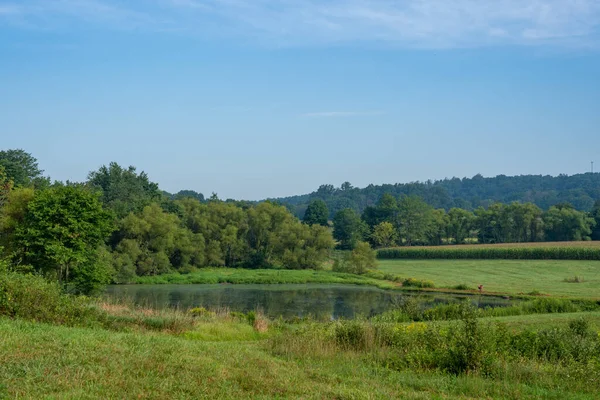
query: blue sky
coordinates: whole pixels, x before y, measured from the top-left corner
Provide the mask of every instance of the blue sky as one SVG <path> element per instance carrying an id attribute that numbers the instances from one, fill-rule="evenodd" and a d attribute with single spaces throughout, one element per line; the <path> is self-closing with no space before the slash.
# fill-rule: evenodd
<path id="1" fill-rule="evenodd" d="M 144 170 L 166 190 L 192 189 L 226 198 L 257 199 L 310 192 L 323 183 L 339 184 L 348 180 L 356 186 L 475 175 L 576 173 L 589 171 L 590 160 L 600 161 L 600 0 L 320 0 L 121 0 L 0 0 L 0 148 L 23 148 L 38 158 L 42 168 L 54 179 L 84 180 L 88 172 L 112 161 Z"/>

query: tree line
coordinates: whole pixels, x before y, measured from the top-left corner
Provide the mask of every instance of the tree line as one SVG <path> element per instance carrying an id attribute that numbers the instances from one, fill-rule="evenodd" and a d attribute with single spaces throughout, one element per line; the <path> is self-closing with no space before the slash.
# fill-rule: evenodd
<path id="1" fill-rule="evenodd" d="M 478 174 L 470 178 L 455 178 L 433 181 L 375 185 L 371 184 L 363 188 L 354 187 L 349 182 L 345 182 L 338 187 L 330 184 L 321 185 L 317 190 L 309 194 L 273 199 L 287 205 L 293 213 L 302 218 L 310 202 L 319 199 L 325 202 L 330 213 L 329 218 L 332 219 L 337 212 L 349 207 L 360 214 L 369 206 L 373 206 L 385 194 L 390 194 L 395 197 L 404 196 L 418 196 L 433 208 L 448 211 L 452 208 L 460 208 L 472 211 L 480 207 L 487 208 L 496 203 L 508 204 L 513 202 L 532 203 L 546 211 L 552 206 L 567 202 L 580 211 L 590 211 L 596 200 L 600 199 L 600 173 L 583 173 L 569 176 L 565 175 L 554 176 L 532 175 L 510 176 L 500 175 L 488 178 Z"/>
<path id="2" fill-rule="evenodd" d="M 0 261 L 8 260 L 13 270 L 40 273 L 58 280 L 75 292 L 91 293 L 107 282 L 129 282 L 139 276 L 178 272 L 190 272 L 205 266 L 219 266 L 257 268 L 274 266 L 293 269 L 320 268 L 328 258 L 335 244 L 342 249 L 354 249 L 354 253 L 337 263 L 338 270 L 364 270 L 374 262 L 366 241 L 374 247 L 388 247 L 398 245 L 435 245 L 476 240 L 481 243 L 525 242 L 600 239 L 600 202 L 588 214 L 567 203 L 556 204 L 545 210 L 532 203 L 494 203 L 471 210 L 466 208 L 436 208 L 419 195 L 383 193 L 372 205 L 366 205 L 361 213 L 350 207 L 344 207 L 332 213 L 325 200 L 317 198 L 308 203 L 301 222 L 285 205 L 272 201 L 258 203 L 232 200 L 222 201 L 213 193 L 209 198 L 188 189 L 175 194 L 165 193 L 143 172 L 113 163 L 90 172 L 85 182 L 53 182 L 43 174 L 35 158 L 22 150 L 0 150 Z M 350 193 L 356 190 L 348 183 L 341 186 L 340 191 Z"/>
<path id="3" fill-rule="evenodd" d="M 215 194 L 207 199 L 189 191 L 167 196 L 144 172 L 138 173 L 134 167 L 124 168 L 114 162 L 91 172 L 85 182 L 51 182 L 38 167 L 36 159 L 22 150 L 0 151 L 0 246 L 3 258 L 8 259 L 14 270 L 37 272 L 60 281 L 74 292 L 90 293 L 110 282 L 127 282 L 138 276 L 176 272 L 190 272 L 203 266 L 219 266 L 257 268 L 275 266 L 293 269 L 319 268 L 328 257 L 334 243 L 330 229 L 319 225 L 303 224 L 283 206 L 268 201 L 257 204 L 219 200 Z"/>
<path id="4" fill-rule="evenodd" d="M 347 208 L 337 211 L 333 218 L 333 235 L 342 249 L 352 249 L 361 241 L 369 241 L 373 247 L 390 247 L 398 245 L 425 245 L 462 244 L 472 240 L 478 243 L 498 243 L 558 241 L 600 240 L 600 200 L 596 202 L 591 212 L 578 211 L 568 203 L 557 204 L 544 211 L 533 203 L 525 203 L 513 202 L 509 204 L 495 203 L 486 208 L 479 207 L 473 211 L 459 208 L 443 209 L 436 209 L 417 196 L 401 196 L 397 198 L 390 194 L 384 194 L 375 205 L 366 207 L 361 215 L 351 208 Z M 326 203 L 321 199 L 310 202 L 304 217 L 305 223 L 326 225 L 329 213 Z"/>

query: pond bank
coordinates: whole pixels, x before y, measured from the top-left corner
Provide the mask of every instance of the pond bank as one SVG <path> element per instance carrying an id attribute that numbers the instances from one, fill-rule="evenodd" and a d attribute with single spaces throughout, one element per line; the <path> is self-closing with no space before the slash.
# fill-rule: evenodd
<path id="1" fill-rule="evenodd" d="M 242 284 L 238 285 L 198 284 L 179 285 L 175 284 L 151 285 L 139 285 L 114 285 L 108 287 L 107 294 L 111 299 L 118 301 L 124 299 L 137 305 L 156 309 L 173 308 L 184 310 L 196 307 L 203 307 L 207 309 L 225 309 L 237 312 L 248 312 L 258 309 L 270 318 L 282 317 L 286 319 L 310 317 L 320 320 L 326 320 L 343 318 L 350 319 L 358 316 L 371 317 L 396 308 L 409 298 L 417 299 L 421 307 L 428 308 L 436 305 L 450 303 L 468 299 L 477 307 L 504 307 L 514 303 L 510 300 L 489 297 L 449 295 L 441 293 L 422 293 L 386 290 L 370 286 L 330 284 Z"/>
<path id="2" fill-rule="evenodd" d="M 460 295 L 471 295 L 504 298 L 510 296 L 511 299 L 530 299 L 535 297 L 528 295 L 517 295 L 513 293 L 485 291 L 481 294 L 476 290 L 463 290 L 450 287 L 432 287 L 404 286 L 402 282 L 409 280 L 413 282 L 431 284 L 436 282 L 404 279 L 397 275 L 379 271 L 372 271 L 364 275 L 357 275 L 345 273 L 334 272 L 330 270 L 301 270 L 267 269 L 217 268 L 204 268 L 188 274 L 175 273 L 152 276 L 136 277 L 130 284 L 160 285 L 169 284 L 185 285 L 190 284 L 232 284 L 236 285 L 243 284 L 343 284 L 375 287 L 380 289 L 430 293 L 440 293 Z"/>

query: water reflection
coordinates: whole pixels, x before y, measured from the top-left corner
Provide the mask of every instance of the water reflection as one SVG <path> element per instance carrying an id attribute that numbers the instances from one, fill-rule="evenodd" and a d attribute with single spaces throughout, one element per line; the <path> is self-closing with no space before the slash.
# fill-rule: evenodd
<path id="1" fill-rule="evenodd" d="M 318 319 L 354 318 L 359 315 L 368 317 L 376 315 L 392 308 L 401 302 L 407 296 L 418 296 L 424 307 L 429 307 L 436 304 L 459 301 L 466 296 L 435 294 L 413 294 L 405 292 L 388 291 L 372 287 L 348 285 L 321 285 L 315 284 L 301 285 L 191 285 L 117 285 L 109 286 L 107 292 L 110 297 L 131 299 L 135 304 L 155 308 L 177 307 L 183 309 L 202 306 L 211 309 L 225 307 L 232 311 L 246 312 L 259 309 L 272 318 L 282 317 L 286 318 L 312 316 Z M 498 298 L 471 296 L 471 302 L 480 307 L 490 306 L 494 307 L 510 305 L 510 300 Z"/>

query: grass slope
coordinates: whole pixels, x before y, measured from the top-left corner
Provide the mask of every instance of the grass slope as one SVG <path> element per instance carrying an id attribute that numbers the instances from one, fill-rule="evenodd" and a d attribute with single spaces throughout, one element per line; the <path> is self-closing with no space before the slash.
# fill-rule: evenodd
<path id="1" fill-rule="evenodd" d="M 462 283 L 474 288 L 482 284 L 486 292 L 495 292 L 512 294 L 525 293 L 535 291 L 556 296 L 595 298 L 600 298 L 600 261 L 536 260 L 378 260 L 378 266 L 381 271 L 407 277 L 430 280 L 434 282 L 437 287 L 452 287 Z M 580 283 L 570 283 L 564 281 L 576 276 L 581 277 L 584 281 Z"/>
<path id="2" fill-rule="evenodd" d="M 192 398 L 304 398 L 387 399 L 392 398 L 415 399 L 461 399 L 472 398 L 521 399 L 531 398 L 560 399 L 591 399 L 595 395 L 585 391 L 567 392 L 560 382 L 546 381 L 524 383 L 517 379 L 496 379 L 477 376 L 451 376 L 432 372 L 396 371 L 380 367 L 366 356 L 351 352 L 321 349 L 300 355 L 274 352 L 267 342 L 202 342 L 160 333 L 119 333 L 98 329 L 62 327 L 11 320 L 0 317 L 0 397 L 36 399 L 49 398 L 73 399 L 122 398 L 155 399 Z"/>

